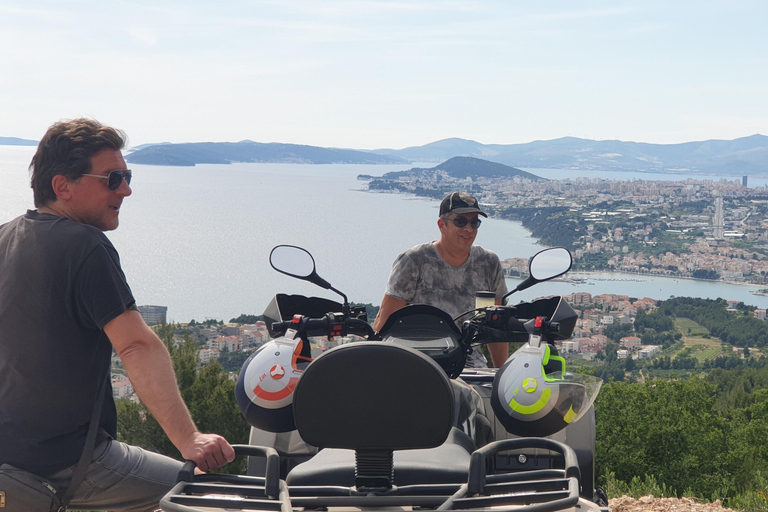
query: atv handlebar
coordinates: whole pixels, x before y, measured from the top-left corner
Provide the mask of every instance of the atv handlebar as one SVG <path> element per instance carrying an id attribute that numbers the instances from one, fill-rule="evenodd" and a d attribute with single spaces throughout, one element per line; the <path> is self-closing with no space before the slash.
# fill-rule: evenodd
<path id="1" fill-rule="evenodd" d="M 532 316 L 530 311 L 513 306 L 491 306 L 478 310 L 475 316 L 464 322 L 463 331 L 470 343 L 489 343 L 502 341 L 511 342 L 526 342 L 531 334 L 540 334 L 547 340 L 556 338 L 561 331 L 561 322 L 551 320 L 548 316 Z M 566 333 L 569 337 L 571 333 Z"/>
<path id="2" fill-rule="evenodd" d="M 300 335 L 311 336 L 325 336 L 329 337 L 344 336 L 351 334 L 371 338 L 375 333 L 372 327 L 365 321 L 358 318 L 352 318 L 348 317 L 342 313 L 328 313 L 320 318 L 312 318 L 296 315 L 292 321 L 275 322 L 271 325 L 273 330 L 279 332 L 284 333 L 290 329 L 295 329 Z"/>

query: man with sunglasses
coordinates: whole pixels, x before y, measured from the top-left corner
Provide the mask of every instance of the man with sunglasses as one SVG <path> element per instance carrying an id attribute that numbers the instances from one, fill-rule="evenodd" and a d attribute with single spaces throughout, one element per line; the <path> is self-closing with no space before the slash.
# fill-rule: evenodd
<path id="1" fill-rule="evenodd" d="M 204 472 L 215 469 L 234 459 L 234 449 L 219 435 L 199 433 L 180 395 L 168 349 L 141 318 L 121 267 L 117 252 L 103 232 L 116 229 L 123 200 L 131 194 L 131 175 L 122 156 L 124 134 L 89 119 L 77 119 L 53 124 L 41 141 L 29 167 L 36 208 L 0 227 L 0 461 L 47 478 L 61 489 L 67 488 L 83 449 L 88 428 L 102 385 L 105 389 L 92 461 L 70 504 L 71 508 L 142 511 L 157 509 L 160 498 L 172 487 L 182 465 L 179 461 L 117 441 L 117 415 L 109 378 L 113 348 L 118 353 L 135 390 L 185 459 L 193 459 Z"/>
<path id="2" fill-rule="evenodd" d="M 390 314 L 408 304 L 420 303 L 436 306 L 454 317 L 475 308 L 475 292 L 480 291 L 493 291 L 498 305 L 507 291 L 499 259 L 493 252 L 473 244 L 481 224 L 479 216 L 488 217 L 479 207 L 477 199 L 468 193 L 455 192 L 446 196 L 441 202 L 437 224 L 441 234 L 439 240 L 416 246 L 399 255 L 394 263 L 378 315 L 373 326 L 377 332 L 382 328 Z M 508 352 L 506 343 L 495 343 L 487 345 L 494 367 L 500 367 L 506 360 Z M 475 350 L 467 359 L 466 367 L 487 367 L 487 361 L 479 351 Z"/>

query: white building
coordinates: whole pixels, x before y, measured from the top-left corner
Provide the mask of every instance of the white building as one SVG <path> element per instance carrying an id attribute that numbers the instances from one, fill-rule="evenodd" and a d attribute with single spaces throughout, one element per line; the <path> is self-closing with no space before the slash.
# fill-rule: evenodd
<path id="1" fill-rule="evenodd" d="M 145 322 L 149 325 L 165 324 L 167 315 L 167 306 L 147 305 L 142 306 L 138 306 L 138 310 Z"/>
<path id="2" fill-rule="evenodd" d="M 661 351 L 661 346 L 655 345 L 646 345 L 638 351 L 638 359 L 648 359 L 653 357 Z"/>
<path id="3" fill-rule="evenodd" d="M 202 365 L 206 364 L 212 360 L 210 359 L 218 359 L 220 352 L 217 348 L 212 348 L 210 349 L 201 349 L 199 352 L 199 363 Z"/>
<path id="4" fill-rule="evenodd" d="M 112 388 L 113 398 L 117 400 L 118 399 L 128 398 L 132 396 L 134 392 L 131 382 L 125 375 L 117 374 L 113 374 L 111 379 L 112 383 Z"/>

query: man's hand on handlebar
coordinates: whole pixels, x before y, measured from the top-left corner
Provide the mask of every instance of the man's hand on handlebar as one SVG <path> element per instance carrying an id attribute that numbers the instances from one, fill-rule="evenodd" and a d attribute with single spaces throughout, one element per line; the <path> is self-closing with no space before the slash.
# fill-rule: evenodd
<path id="1" fill-rule="evenodd" d="M 503 330 L 488 327 L 484 327 L 482 330 L 482 335 L 484 340 L 489 343 L 501 343 L 509 341 L 509 335 Z"/>
<path id="2" fill-rule="evenodd" d="M 213 471 L 234 460 L 235 456 L 234 448 L 222 437 L 216 434 L 204 434 L 199 432 L 195 432 L 184 446 L 179 447 L 181 454 L 184 459 L 194 461 L 199 469 L 204 472 Z"/>

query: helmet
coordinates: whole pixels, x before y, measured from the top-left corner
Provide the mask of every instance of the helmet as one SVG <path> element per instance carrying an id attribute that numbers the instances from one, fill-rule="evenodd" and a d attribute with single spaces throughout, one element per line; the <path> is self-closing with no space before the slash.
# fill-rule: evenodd
<path id="1" fill-rule="evenodd" d="M 295 429 L 292 406 L 294 389 L 308 361 L 298 360 L 304 342 L 300 339 L 281 337 L 266 343 L 256 350 L 244 363 L 237 381 L 235 392 L 237 402 L 249 425 L 256 428 L 272 432 L 287 432 Z"/>
<path id="2" fill-rule="evenodd" d="M 565 359 L 551 354 L 551 348 L 546 342 L 537 347 L 527 343 L 512 355 L 497 373 L 494 379 L 491 400 L 491 404 L 498 419 L 509 433 L 519 436 L 530 436 L 543 437 L 556 433 L 577 420 L 588 410 L 596 397 L 602 383 L 601 378 L 580 374 L 565 374 Z M 561 369 L 547 374 L 545 367 L 550 368 L 553 364 Z"/>

